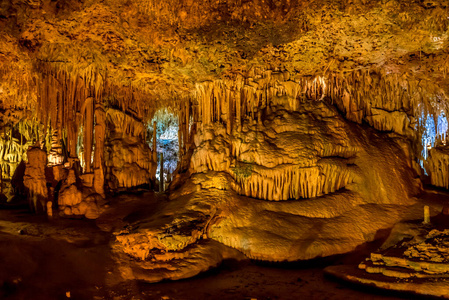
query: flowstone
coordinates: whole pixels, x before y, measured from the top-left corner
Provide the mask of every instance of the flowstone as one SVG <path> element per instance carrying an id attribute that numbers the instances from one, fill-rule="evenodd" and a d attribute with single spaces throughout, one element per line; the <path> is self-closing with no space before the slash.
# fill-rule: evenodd
<path id="1" fill-rule="evenodd" d="M 165 279 L 176 279 L 190 277 L 217 264 L 217 260 L 202 259 L 198 252 L 208 257 L 210 239 L 225 246 L 216 247 L 214 251 L 223 251 L 223 257 L 241 258 L 242 253 L 249 258 L 268 261 L 294 261 L 349 252 L 365 242 L 374 240 L 379 230 L 389 228 L 407 213 L 407 208 L 415 202 L 414 196 L 420 191 L 420 184 L 408 162 L 407 146 L 402 138 L 387 136 L 344 120 L 333 107 L 319 101 L 305 103 L 294 113 L 276 106 L 260 112 L 261 120 L 248 119 L 229 132 L 227 124 L 215 123 L 200 127 L 194 138 L 195 146 L 188 172 L 184 174 L 187 179 L 180 188 L 171 191 L 170 200 L 150 218 L 133 223 L 115 233 L 117 237 L 114 249 L 121 261 L 123 275 L 128 278 L 138 278 L 153 282 Z M 176 188 L 183 179 L 179 176 L 171 186 Z M 123 257 L 129 257 L 130 266 L 124 267 Z M 230 253 L 229 248 L 239 250 Z"/>
<path id="2" fill-rule="evenodd" d="M 105 153 L 104 157 L 105 163 L 105 180 L 110 190 L 116 191 L 151 184 L 151 179 L 155 177 L 157 161 L 154 162 L 153 153 L 145 142 L 145 128 L 143 124 L 132 117 L 120 111 L 113 109 L 106 110 L 106 125 L 108 128 L 108 137 L 105 146 Z"/>
<path id="3" fill-rule="evenodd" d="M 27 153 L 28 159 L 25 170 L 23 179 L 23 183 L 26 189 L 27 189 L 30 206 L 34 211 L 45 211 L 47 206 L 48 192 L 46 183 L 47 183 L 45 171 L 47 160 L 47 156 L 46 152 L 38 147 L 34 147 L 29 149 Z"/>

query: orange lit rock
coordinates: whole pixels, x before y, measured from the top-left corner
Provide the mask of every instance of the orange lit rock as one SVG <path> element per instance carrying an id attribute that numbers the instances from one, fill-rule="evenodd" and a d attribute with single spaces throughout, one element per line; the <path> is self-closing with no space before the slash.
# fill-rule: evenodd
<path id="1" fill-rule="evenodd" d="M 178 190 L 172 192 L 172 199 L 156 216 L 167 216 L 162 224 L 157 217 L 133 230 L 121 232 L 117 237 L 116 249 L 144 261 L 158 261 L 158 253 L 170 253 L 175 256 L 179 253 L 196 246 L 200 239 L 211 239 L 238 250 L 249 258 L 270 261 L 293 261 L 349 252 L 365 242 L 373 240 L 378 230 L 390 227 L 407 213 L 407 208 L 417 200 L 413 197 L 420 191 L 420 185 L 406 161 L 400 139 L 395 140 L 347 122 L 331 107 L 322 102 L 302 103 L 297 111 L 288 111 L 281 108 L 266 114 L 262 125 L 246 120 L 228 136 L 225 125 L 214 123 L 202 127 L 194 138 L 196 146 L 192 156 L 187 183 Z M 155 274 L 149 270 L 133 269 L 133 272 Z M 149 262 L 143 269 L 151 268 Z"/>
<path id="2" fill-rule="evenodd" d="M 0 128 L 0 165 L 3 179 L 13 178 L 19 161 L 28 159 L 24 179 L 33 210 L 56 208 L 49 202 L 56 195 L 61 216 L 98 218 L 112 194 L 155 186 L 158 155 L 156 151 L 156 124 L 148 124 L 157 110 L 168 109 L 178 117 L 179 163 L 167 192 L 170 197 L 138 220 L 128 217 L 130 224 L 115 230 L 114 253 L 123 263 L 122 270 L 125 278 L 152 281 L 185 278 L 216 265 L 224 258 L 246 257 L 269 261 L 291 261 L 345 253 L 375 239 L 377 231 L 389 228 L 404 216 L 420 190 L 426 171 L 432 185 L 449 189 L 449 155 L 445 146 L 447 131 L 433 133 L 425 121 L 448 115 L 449 77 L 449 7 L 445 1 L 333 1 L 315 0 L 293 1 L 194 1 L 190 0 L 100 1 L 17 1 L 0 3 Z M 147 134 L 154 125 L 153 150 L 149 148 Z M 37 140 L 46 150 L 34 148 L 23 154 Z M 51 165 L 53 171 L 45 173 L 47 164 Z"/>
<path id="3" fill-rule="evenodd" d="M 68 173 L 68 177 L 64 183 L 61 187 L 60 192 L 58 199 L 58 203 L 60 210 L 64 212 L 67 215 L 71 215 L 72 211 L 71 207 L 78 206 L 82 201 L 82 192 L 77 188 L 75 170 L 71 168 Z"/>
<path id="4" fill-rule="evenodd" d="M 106 179 L 110 189 L 114 190 L 139 186 L 150 184 L 150 179 L 154 177 L 151 173 L 157 164 L 152 158 L 154 157 L 149 147 L 144 140 L 145 129 L 143 124 L 120 111 L 109 109 L 107 112 L 107 125 L 109 129 L 108 141 L 105 148 Z"/>
<path id="5" fill-rule="evenodd" d="M 34 147 L 29 149 L 27 153 L 28 161 L 26 167 L 23 181 L 24 185 L 28 191 L 28 195 L 31 208 L 36 211 L 45 211 L 47 204 L 48 193 L 47 186 L 47 182 L 45 174 L 45 170 L 47 162 L 47 156 L 46 152 L 38 147 Z"/>
<path id="6" fill-rule="evenodd" d="M 105 113 L 102 107 L 100 106 L 95 109 L 95 143 L 94 162 L 93 166 L 94 170 L 94 189 L 99 195 L 104 195 L 104 145 L 106 134 Z"/>

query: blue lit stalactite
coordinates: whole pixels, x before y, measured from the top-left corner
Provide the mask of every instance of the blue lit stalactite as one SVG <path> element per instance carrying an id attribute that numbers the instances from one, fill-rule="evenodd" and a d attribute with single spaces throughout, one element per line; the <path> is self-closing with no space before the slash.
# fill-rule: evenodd
<path id="1" fill-rule="evenodd" d="M 436 120 L 438 124 L 435 124 L 435 119 L 433 114 L 427 114 L 427 115 L 423 112 L 419 120 L 419 125 L 422 130 L 421 137 L 421 145 L 422 147 L 421 158 L 419 161 L 421 167 L 424 171 L 425 175 L 428 175 L 426 169 L 424 163 L 428 158 L 430 149 L 434 147 L 440 141 L 444 146 L 446 143 L 446 137 L 448 129 L 448 124 L 447 119 L 444 112 L 440 112 Z"/>
<path id="2" fill-rule="evenodd" d="M 446 144 L 446 136 L 448 129 L 448 122 L 444 112 L 443 112 L 438 116 L 437 127 L 437 131 L 438 137 L 445 146 Z"/>

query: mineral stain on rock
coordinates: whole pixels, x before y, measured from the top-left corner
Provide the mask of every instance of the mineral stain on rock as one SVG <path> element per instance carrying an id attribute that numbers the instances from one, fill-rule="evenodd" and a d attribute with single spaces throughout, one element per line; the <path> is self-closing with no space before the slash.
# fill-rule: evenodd
<path id="1" fill-rule="evenodd" d="M 447 297 L 447 254 L 449 159 L 446 143 L 448 127 L 449 5 L 444 1 L 328 1 L 320 0 L 240 1 L 143 0 L 121 1 L 5 1 L 0 6 L 0 297 L 14 299 L 109 298 L 188 299 L 215 298 L 271 299 L 324 298 L 341 299 L 366 297 L 362 292 L 329 280 L 323 273 L 355 283 L 373 285 L 384 289 Z M 372 298 L 386 296 L 370 290 Z"/>

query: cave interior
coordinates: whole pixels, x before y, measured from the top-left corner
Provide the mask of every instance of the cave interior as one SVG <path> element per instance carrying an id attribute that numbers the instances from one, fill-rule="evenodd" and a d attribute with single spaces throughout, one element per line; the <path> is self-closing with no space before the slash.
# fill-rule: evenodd
<path id="1" fill-rule="evenodd" d="M 444 0 L 165 0 L 5 0 L 0 2 L 0 283 L 0 299 L 300 299 L 357 299 L 365 297 L 396 299 L 404 294 L 449 298 L 449 148 L 447 144 L 449 104 L 449 3 Z M 376 286 L 379 290 L 365 290 L 359 286 Z"/>

